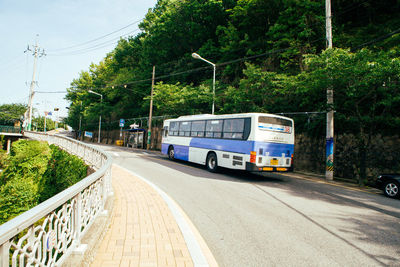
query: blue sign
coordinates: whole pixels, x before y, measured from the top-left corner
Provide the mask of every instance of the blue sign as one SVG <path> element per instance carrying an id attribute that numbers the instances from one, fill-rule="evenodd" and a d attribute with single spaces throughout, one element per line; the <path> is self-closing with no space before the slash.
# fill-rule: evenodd
<path id="1" fill-rule="evenodd" d="M 326 170 L 329 171 L 334 171 L 334 156 L 333 152 L 334 146 L 334 142 L 333 138 L 327 138 L 326 141 Z"/>
<path id="2" fill-rule="evenodd" d="M 120 127 L 124 127 L 125 120 L 124 119 L 120 119 L 119 125 Z"/>
<path id="3" fill-rule="evenodd" d="M 93 137 L 93 133 L 91 132 L 89 132 L 85 131 L 84 134 L 85 138 L 86 137 L 92 138 Z"/>

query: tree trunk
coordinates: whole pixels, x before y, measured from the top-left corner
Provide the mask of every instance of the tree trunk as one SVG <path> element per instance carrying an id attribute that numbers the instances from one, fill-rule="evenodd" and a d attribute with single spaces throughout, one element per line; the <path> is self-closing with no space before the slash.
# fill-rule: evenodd
<path id="1" fill-rule="evenodd" d="M 366 164 L 367 158 L 367 148 L 363 143 L 360 147 L 360 169 L 359 184 L 360 186 L 364 185 L 364 183 L 366 179 L 367 171 L 366 173 L 367 166 L 367 162 Z"/>

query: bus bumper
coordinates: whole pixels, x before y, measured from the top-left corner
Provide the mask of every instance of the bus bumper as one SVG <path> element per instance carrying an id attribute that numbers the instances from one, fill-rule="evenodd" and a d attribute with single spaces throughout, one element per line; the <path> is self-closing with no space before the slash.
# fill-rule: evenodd
<path id="1" fill-rule="evenodd" d="M 262 166 L 256 166 L 256 164 L 252 163 L 246 162 L 246 171 L 253 172 L 291 172 L 293 171 L 293 167 L 280 167 Z"/>

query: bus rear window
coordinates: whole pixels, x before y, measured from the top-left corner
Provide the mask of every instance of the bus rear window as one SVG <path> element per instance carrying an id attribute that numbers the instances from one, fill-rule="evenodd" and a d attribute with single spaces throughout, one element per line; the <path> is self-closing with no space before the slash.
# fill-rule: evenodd
<path id="1" fill-rule="evenodd" d="M 262 130 L 280 132 L 287 133 L 291 133 L 292 131 L 292 121 L 285 119 L 273 117 L 270 117 L 260 116 L 258 120 L 258 129 Z"/>

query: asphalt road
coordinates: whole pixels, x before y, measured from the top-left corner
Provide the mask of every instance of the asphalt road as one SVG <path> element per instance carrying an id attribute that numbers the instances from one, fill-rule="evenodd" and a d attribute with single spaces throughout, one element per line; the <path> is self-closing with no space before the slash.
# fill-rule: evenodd
<path id="1" fill-rule="evenodd" d="M 159 154 L 124 148 L 101 146 L 114 157 L 114 163 L 130 170 L 146 178 L 158 186 L 177 202 L 190 218 L 205 240 L 220 266 L 396 266 L 400 266 L 400 201 L 387 198 L 382 195 L 353 190 L 314 181 L 276 174 L 263 176 L 234 171 L 225 171 L 221 173 L 211 173 L 201 166 L 178 161 L 171 161 Z"/>

